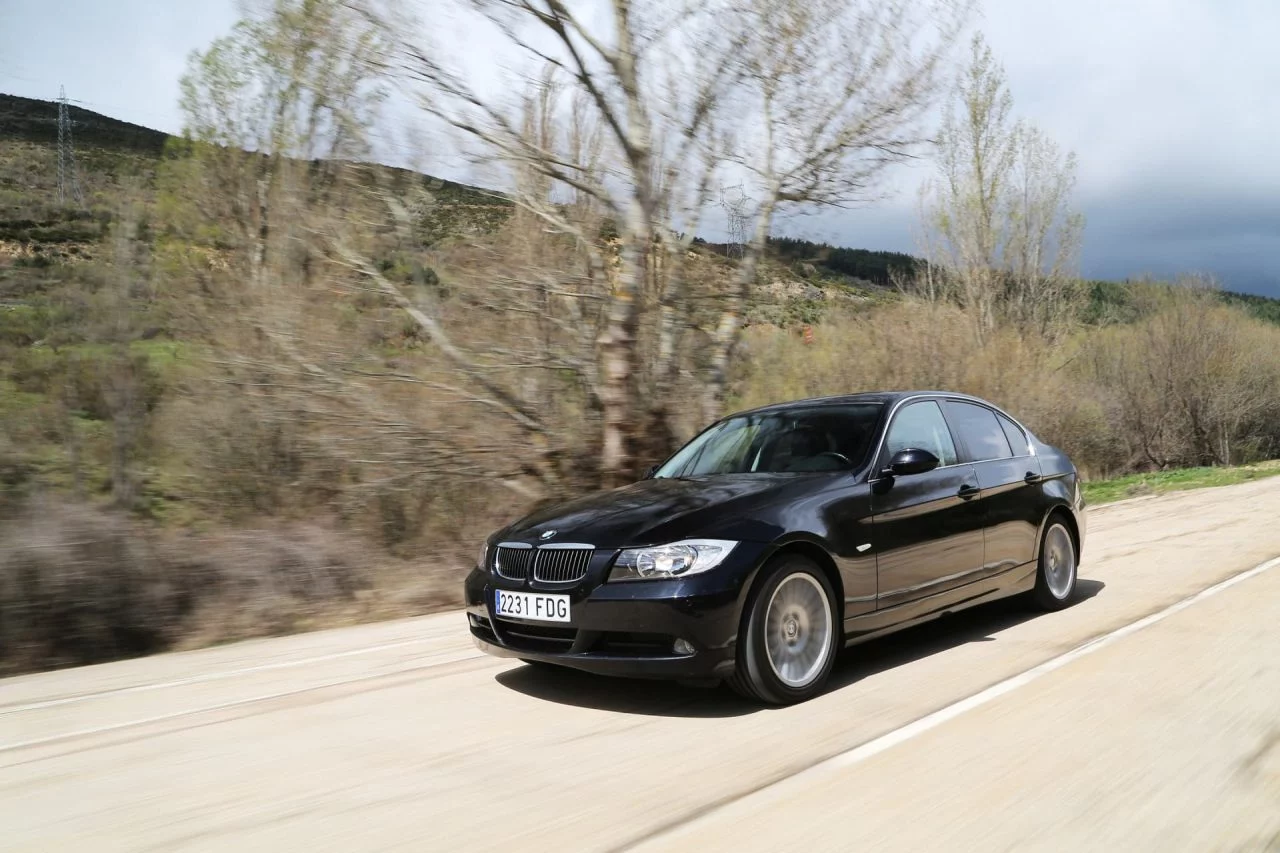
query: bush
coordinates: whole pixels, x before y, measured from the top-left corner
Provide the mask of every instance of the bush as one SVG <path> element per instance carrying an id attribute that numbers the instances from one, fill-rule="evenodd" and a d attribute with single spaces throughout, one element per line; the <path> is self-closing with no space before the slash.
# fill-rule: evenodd
<path id="1" fill-rule="evenodd" d="M 156 651 L 169 645 L 180 615 L 182 597 L 149 548 L 135 534 L 127 519 L 81 506 L 39 503 L 0 529 L 0 629 L 0 673 L 90 663 Z"/>
<path id="2" fill-rule="evenodd" d="M 188 535 L 171 541 L 160 549 L 168 575 L 183 578 L 190 605 L 176 640 L 180 646 L 192 647 L 248 637 L 278 635 L 306 629 L 338 607 L 355 601 L 358 592 L 371 586 L 369 568 L 362 548 L 344 535 L 312 525 L 296 524 L 272 530 L 241 530 L 196 537 Z"/>
<path id="3" fill-rule="evenodd" d="M 7 345 L 19 347 L 26 347 L 45 338 L 51 326 L 50 311 L 44 305 L 19 305 L 17 306 L 0 306 L 0 346 Z"/>
<path id="4" fill-rule="evenodd" d="M 205 535 L 183 534 L 160 539 L 125 516 L 85 505 L 41 500 L 27 505 L 0 528 L 0 673 L 94 663 L 173 648 L 300 630 L 350 604 L 371 582 L 363 547 L 341 534 L 313 525 L 294 525 L 274 530 L 253 530 Z"/>
<path id="5" fill-rule="evenodd" d="M 1220 306 L 1214 291 L 1174 288 L 1161 295 L 1144 319 L 1134 324 L 1106 329 L 1091 336 L 1083 350 L 1083 370 L 1107 402 L 1109 418 L 1118 425 L 1134 466 L 1160 468 L 1245 463 L 1280 450 L 1280 330 L 1239 310 Z"/>
<path id="6" fill-rule="evenodd" d="M 752 357 L 740 372 L 740 404 L 746 406 L 804 397 L 869 390 L 931 388 L 972 393 L 1006 407 L 1042 439 L 1065 449 L 1088 476 L 1103 476 L 1172 467 L 1243 463 L 1280 454 L 1280 329 L 1220 304 L 1215 291 L 1198 287 L 1143 285 L 1126 292 L 1125 300 L 1139 320 L 1081 328 L 1060 345 L 1003 326 L 979 341 L 972 318 L 958 307 L 909 299 L 853 316 L 839 316 L 813 329 L 811 341 L 779 329 L 753 328 L 747 338 Z"/>
<path id="7" fill-rule="evenodd" d="M 113 405 L 114 397 L 122 388 L 128 388 L 141 411 L 151 412 L 155 407 L 165 391 L 163 378 L 152 364 L 147 352 L 86 346 L 54 350 L 50 348 L 28 348 L 18 350 L 11 361 L 10 377 L 19 390 L 65 401 L 68 406 L 95 420 L 110 420 L 120 405 Z"/>

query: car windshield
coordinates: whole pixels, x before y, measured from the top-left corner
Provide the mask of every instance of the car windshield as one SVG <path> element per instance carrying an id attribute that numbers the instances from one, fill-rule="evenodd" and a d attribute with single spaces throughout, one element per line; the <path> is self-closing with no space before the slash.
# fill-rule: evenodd
<path id="1" fill-rule="evenodd" d="M 654 478 L 668 478 L 728 474 L 765 473 L 809 473 L 848 470 L 858 466 L 867 452 L 882 406 L 876 402 L 855 404 L 811 406 L 731 417 L 712 426 L 679 451 L 655 472 Z"/>

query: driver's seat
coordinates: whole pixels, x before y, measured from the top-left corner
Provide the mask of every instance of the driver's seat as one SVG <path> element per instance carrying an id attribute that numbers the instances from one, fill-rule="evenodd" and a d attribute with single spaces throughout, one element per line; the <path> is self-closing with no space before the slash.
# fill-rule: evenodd
<path id="1" fill-rule="evenodd" d="M 834 445 L 829 434 L 812 426 L 798 426 L 778 437 L 771 449 L 767 470 L 778 472 L 789 472 L 835 470 L 839 468 L 839 460 L 819 457 L 833 449 Z"/>

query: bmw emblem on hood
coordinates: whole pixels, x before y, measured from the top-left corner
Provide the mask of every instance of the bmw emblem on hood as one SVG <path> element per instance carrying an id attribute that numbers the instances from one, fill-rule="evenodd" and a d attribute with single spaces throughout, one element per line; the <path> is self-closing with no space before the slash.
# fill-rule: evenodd
<path id="1" fill-rule="evenodd" d="M 556 535 L 557 531 L 553 529 L 542 532 L 540 536 L 540 540 L 548 540 L 552 538 Z"/>

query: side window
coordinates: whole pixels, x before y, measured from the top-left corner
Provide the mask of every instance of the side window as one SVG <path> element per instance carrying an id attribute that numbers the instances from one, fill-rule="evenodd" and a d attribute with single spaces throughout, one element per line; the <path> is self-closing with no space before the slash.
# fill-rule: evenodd
<path id="1" fill-rule="evenodd" d="M 1013 456 L 1010 444 L 994 412 L 982 406 L 966 403 L 952 401 L 947 403 L 948 420 L 968 449 L 974 462 L 1006 458 Z"/>
<path id="2" fill-rule="evenodd" d="M 939 459 L 942 466 L 957 464 L 958 458 L 953 440 L 940 408 L 935 401 L 924 401 L 904 406 L 896 415 L 885 440 L 889 457 L 904 449 L 922 449 L 930 451 Z"/>
<path id="3" fill-rule="evenodd" d="M 1000 414 L 996 413 L 1010 446 L 1014 457 L 1019 457 L 1031 455 L 1029 441 L 1024 432 L 1012 421 Z"/>

